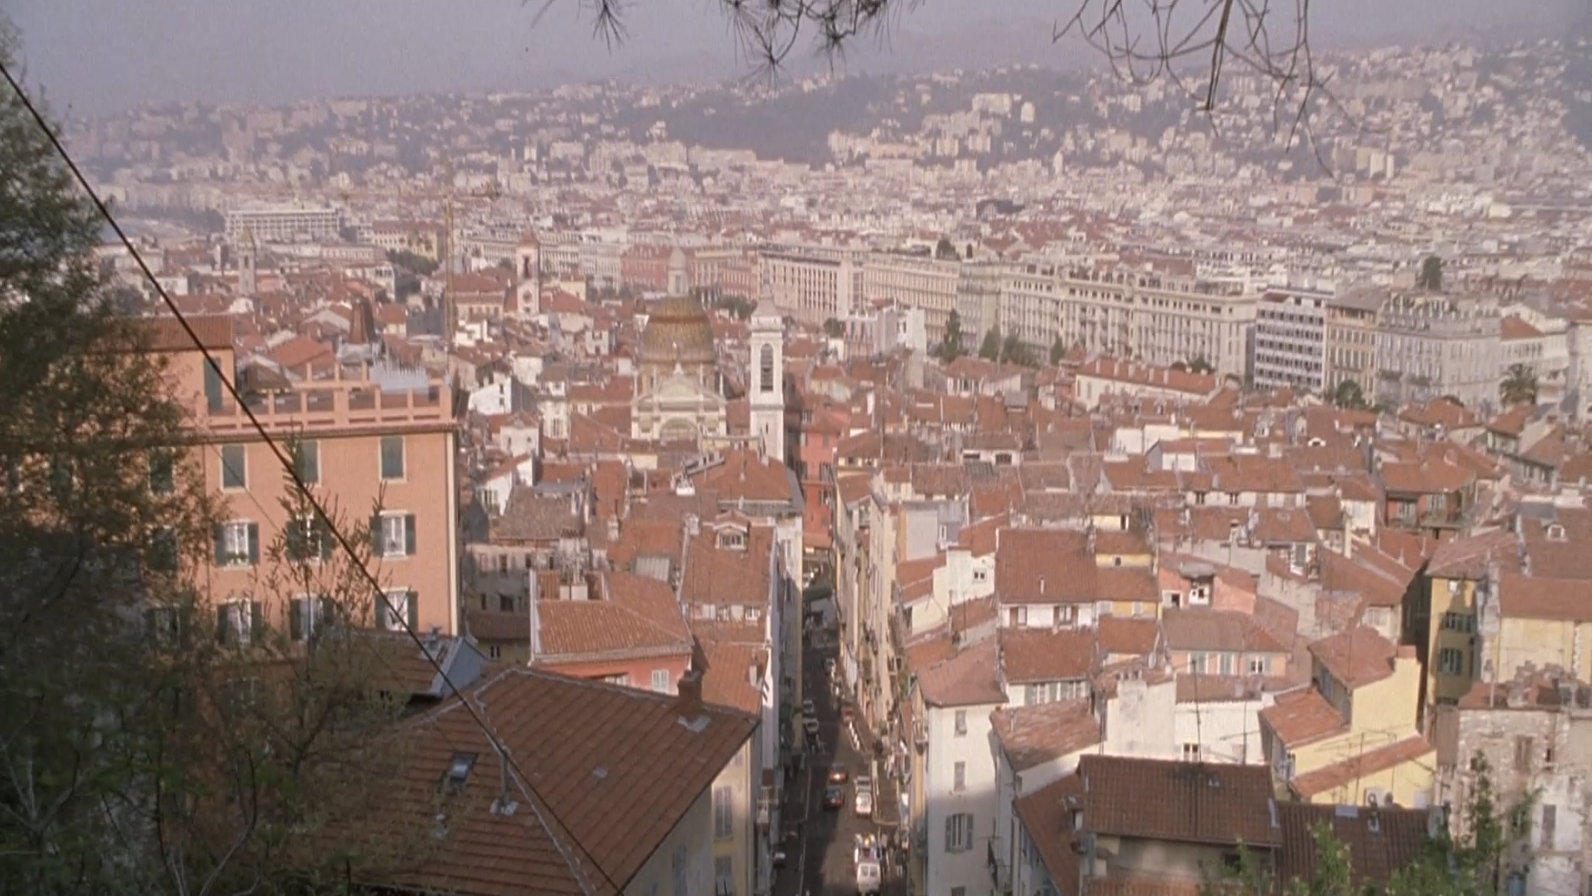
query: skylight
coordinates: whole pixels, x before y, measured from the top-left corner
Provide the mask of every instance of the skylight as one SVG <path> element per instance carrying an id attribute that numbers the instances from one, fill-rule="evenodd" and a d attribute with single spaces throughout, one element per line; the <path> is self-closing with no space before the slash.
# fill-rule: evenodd
<path id="1" fill-rule="evenodd" d="M 477 758 L 477 753 L 461 753 L 454 754 L 445 775 L 444 780 L 445 785 L 455 793 L 462 791 Z"/>

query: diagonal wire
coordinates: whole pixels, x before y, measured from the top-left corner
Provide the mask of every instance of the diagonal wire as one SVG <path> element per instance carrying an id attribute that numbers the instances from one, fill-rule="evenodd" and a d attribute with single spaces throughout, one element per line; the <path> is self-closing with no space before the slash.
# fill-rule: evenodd
<path id="1" fill-rule="evenodd" d="M 54 130 L 6 64 L 0 60 L 0 74 L 88 198 L 131 255 L 139 269 L 209 366 L 221 370 L 214 357 L 145 261 L 140 251 L 116 220 L 105 202 L 95 191 Z M 563 835 L 591 861 L 583 863 L 568 855 L 555 834 L 555 843 L 573 874 L 582 879 L 584 866 L 590 864 L 616 894 L 624 891 L 547 803 L 501 741 L 424 643 L 406 617 L 402 619 L 403 629 L 474 721 L 499 757 L 509 766 L 538 806 L 534 811 L 562 831 Z M 326 509 L 303 480 L 289 454 L 265 428 L 230 378 L 219 377 L 224 388 L 246 417 L 252 429 L 269 449 L 336 543 L 349 557 L 362 580 L 370 586 L 377 600 L 386 601 L 385 589 L 359 556 L 348 536 L 338 528 Z"/>

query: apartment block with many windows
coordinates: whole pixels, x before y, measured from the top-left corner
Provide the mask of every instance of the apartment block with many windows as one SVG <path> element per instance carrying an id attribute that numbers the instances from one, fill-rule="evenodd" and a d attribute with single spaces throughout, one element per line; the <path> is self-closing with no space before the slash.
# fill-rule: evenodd
<path id="1" fill-rule="evenodd" d="M 368 527 L 370 565 L 385 591 L 368 597 L 369 612 L 359 608 L 359 622 L 390 630 L 435 628 L 450 635 L 458 633 L 457 438 L 450 389 L 419 371 L 367 360 L 336 366 L 307 381 L 275 376 L 267 387 L 251 376 L 239 390 L 246 405 L 276 444 L 291 455 L 298 474 L 349 537 Z M 328 526 L 307 516 L 293 519 L 289 501 L 295 489 L 279 459 L 223 384 L 237 381 L 230 316 L 191 317 L 190 323 L 215 363 L 211 364 L 173 318 L 147 318 L 148 349 L 166 354 L 175 398 L 190 408 L 194 451 L 198 453 L 207 490 L 221 499 L 224 517 L 192 578 L 203 594 L 217 604 L 218 638 L 246 643 L 266 623 L 302 639 L 323 621 L 321 595 L 283 593 L 272 582 L 273 545 L 281 545 L 286 559 L 329 563 L 340 550 Z"/>

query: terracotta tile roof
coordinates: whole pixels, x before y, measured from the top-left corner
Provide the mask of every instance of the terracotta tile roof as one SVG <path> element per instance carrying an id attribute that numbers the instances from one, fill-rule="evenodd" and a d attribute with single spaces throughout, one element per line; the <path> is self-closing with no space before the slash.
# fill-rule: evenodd
<path id="1" fill-rule="evenodd" d="M 584 527 L 581 517 L 575 512 L 568 497 L 538 494 L 531 486 L 513 485 L 510 491 L 503 513 L 491 522 L 490 538 L 494 543 L 505 542 L 515 543 L 555 541 L 567 534 L 578 534 Z"/>
<path id="2" fill-rule="evenodd" d="M 1349 731 L 1348 722 L 1313 688 L 1306 688 L 1292 693 L 1279 696 L 1274 705 L 1259 712 L 1260 721 L 1272 730 L 1278 740 L 1291 749 Z"/>
<path id="3" fill-rule="evenodd" d="M 1352 870 L 1351 883 L 1357 888 L 1365 884 L 1384 886 L 1393 872 L 1418 860 L 1426 848 L 1429 810 L 1383 808 L 1372 811 L 1364 807 L 1319 805 L 1304 803 L 1280 803 L 1277 808 L 1283 838 L 1276 865 L 1276 879 L 1286 886 L 1295 881 L 1308 883 L 1316 870 L 1317 857 L 1313 829 L 1318 825 L 1328 825 L 1336 841 L 1346 846 Z"/>
<path id="4" fill-rule="evenodd" d="M 1423 737 L 1416 736 L 1374 749 L 1295 777 L 1289 787 L 1302 798 L 1307 800 L 1319 795 L 1328 794 L 1354 781 L 1393 769 L 1406 763 L 1420 761 L 1436 753 L 1435 747 Z"/>
<path id="5" fill-rule="evenodd" d="M 757 728 L 756 718 L 727 709 L 702 706 L 705 727 L 683 725 L 676 698 L 519 668 L 498 673 L 465 695 L 529 781 L 510 771 L 512 797 L 520 806 L 513 816 L 493 814 L 490 808 L 499 791 L 500 769 L 492 744 L 456 698 L 411 722 L 415 740 L 403 787 L 393 787 L 383 810 L 431 818 L 438 810 L 436 787 L 458 752 L 475 753 L 477 758 L 458 802 L 441 806 L 448 842 L 417 873 L 393 884 L 480 896 L 517 896 L 522 893 L 616 893 L 603 876 L 624 888 Z"/>
<path id="6" fill-rule="evenodd" d="M 512 612 L 490 611 L 472 607 L 466 610 L 466 627 L 469 634 L 483 642 L 529 644 L 530 626 L 529 614 L 524 612 Z"/>
<path id="7" fill-rule="evenodd" d="M 1220 610 L 1197 608 L 1168 608 L 1163 611 L 1162 624 L 1168 648 L 1175 651 L 1202 651 L 1244 653 L 1288 653 L 1288 647 L 1257 623 L 1251 614 L 1234 610 Z"/>
<path id="8" fill-rule="evenodd" d="M 617 567 L 637 571 L 634 567 L 639 559 L 645 557 L 660 557 L 668 559 L 678 570 L 684 537 L 683 524 L 679 519 L 669 520 L 635 520 L 626 520 L 622 525 L 619 539 L 610 543 L 607 548 L 609 560 Z"/>
<path id="9" fill-rule="evenodd" d="M 1161 629 L 1157 620 L 1147 618 L 1141 619 L 1111 616 L 1107 616 L 1098 620 L 1096 625 L 1098 649 L 1106 656 L 1148 656 L 1154 653 L 1161 640 Z"/>
<path id="10" fill-rule="evenodd" d="M 1500 575 L 1498 596 L 1500 613 L 1504 618 L 1583 622 L 1592 618 L 1592 583 L 1584 579 L 1565 579 L 1514 574 Z"/>
<path id="11" fill-rule="evenodd" d="M 1083 679 L 1093 674 L 1098 663 L 1095 633 L 1090 630 L 1067 630 L 1053 631 L 1041 629 L 1002 628 L 998 634 L 1000 662 L 1007 682 L 1011 684 L 1035 683 Z"/>
<path id="12" fill-rule="evenodd" d="M 1389 641 L 1374 629 L 1367 626 L 1359 627 L 1320 639 L 1308 645 L 1309 652 L 1344 686 L 1352 690 L 1380 681 L 1391 676 L 1394 670 L 1394 659 L 1400 648 Z"/>
<path id="13" fill-rule="evenodd" d="M 710 606 L 755 606 L 767 611 L 773 570 L 770 565 L 774 550 L 774 530 L 772 526 L 751 525 L 744 528 L 744 547 L 735 547 L 720 541 L 713 527 L 704 522 L 700 534 L 689 539 L 684 556 L 684 568 L 679 591 L 679 602 L 687 607 Z"/>
<path id="14" fill-rule="evenodd" d="M 1083 796 L 1083 782 L 1075 773 L 1061 778 L 1016 801 L 1016 813 L 1051 879 L 1069 884 L 1079 879 L 1078 855 L 1074 848 L 1076 834 L 1072 827 L 1073 810 L 1068 801 Z M 1070 888 L 1060 892 L 1071 893 Z"/>
<path id="15" fill-rule="evenodd" d="M 692 637 L 668 584 L 647 577 L 621 572 L 603 573 L 602 599 L 582 600 L 538 600 L 533 608 L 536 621 L 533 664 L 550 666 L 590 660 L 691 655 Z"/>
<path id="16" fill-rule="evenodd" d="M 1275 847 L 1281 843 L 1281 830 L 1273 823 L 1273 790 L 1270 769 L 1260 766 L 1221 765 L 1089 755 L 1079 758 L 1078 775 L 1084 780 L 1084 829 L 1103 835 L 1177 842 L 1227 845 L 1242 842 L 1254 847 Z"/>
<path id="17" fill-rule="evenodd" d="M 986 638 L 971 645 L 959 648 L 950 656 L 926 668 L 916 667 L 918 685 L 922 692 L 925 703 L 930 706 L 949 707 L 1005 704 L 1006 698 L 997 679 L 997 651 L 995 639 Z"/>
<path id="18" fill-rule="evenodd" d="M 710 634 L 698 640 L 705 663 L 702 694 L 704 702 L 715 705 L 726 706 L 748 714 L 756 714 L 760 711 L 762 699 L 760 685 L 753 682 L 751 670 L 766 673 L 768 658 L 767 650 L 760 645 L 713 638 Z"/>
<path id="19" fill-rule="evenodd" d="M 1011 767 L 1019 772 L 1078 752 L 1101 742 L 1102 732 L 1087 699 L 1054 702 L 1030 706 L 996 708 L 990 715 L 992 727 Z"/>
<path id="20" fill-rule="evenodd" d="M 197 351 L 200 346 L 207 350 L 232 349 L 234 342 L 234 322 L 231 314 L 209 314 L 205 315 L 184 315 L 199 342 L 198 347 L 175 316 L 166 316 L 135 318 L 131 323 L 145 350 L 156 352 L 174 352 Z"/>
<path id="21" fill-rule="evenodd" d="M 1087 550 L 1087 536 L 1081 532 L 1067 530 L 1009 529 L 998 532 L 995 556 L 995 580 L 996 592 L 1003 604 L 1046 604 L 1091 602 L 1097 599 L 1096 562 Z"/>
<path id="22" fill-rule="evenodd" d="M 1380 477 L 1386 491 L 1408 494 L 1430 494 L 1460 490 L 1473 481 L 1474 475 L 1460 466 L 1438 459 L 1431 459 L 1419 462 L 1398 462 L 1384 463 L 1380 470 Z"/>
<path id="23" fill-rule="evenodd" d="M 1160 597 L 1154 572 L 1148 567 L 1106 567 L 1098 567 L 1095 573 L 1095 596 L 1097 600 L 1107 600 L 1117 602 L 1134 602 L 1154 604 L 1159 601 Z"/>

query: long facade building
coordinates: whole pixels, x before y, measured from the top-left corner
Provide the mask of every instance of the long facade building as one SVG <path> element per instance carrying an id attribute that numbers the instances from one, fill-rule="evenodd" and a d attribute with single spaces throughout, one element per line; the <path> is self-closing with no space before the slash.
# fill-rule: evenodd
<path id="1" fill-rule="evenodd" d="M 250 206 L 231 209 L 226 214 L 226 239 L 235 245 L 243 242 L 246 233 L 259 243 L 302 242 L 334 239 L 338 236 L 342 217 L 337 209 L 328 206 L 286 205 L 268 206 Z"/>
<path id="2" fill-rule="evenodd" d="M 943 338 L 947 321 L 951 312 L 957 309 L 961 261 L 895 253 L 872 253 L 863 267 L 863 293 L 868 300 L 887 300 L 899 305 L 922 310 L 928 345 L 937 345 Z M 964 323 L 964 340 L 971 338 Z"/>
<path id="3" fill-rule="evenodd" d="M 1377 369 L 1376 394 L 1379 400 L 1396 404 L 1419 403 L 1450 395 L 1472 410 L 1496 406 L 1502 358 L 1499 309 L 1495 298 L 1416 293 L 1391 297 L 1381 308 L 1376 345 Z"/>
<path id="4" fill-rule="evenodd" d="M 865 298 L 864 274 L 867 252 L 859 247 L 808 246 L 766 246 L 760 253 L 761 276 L 770 284 L 772 302 L 776 307 L 799 322 L 816 326 L 830 319 L 842 319 L 861 304 Z"/>

